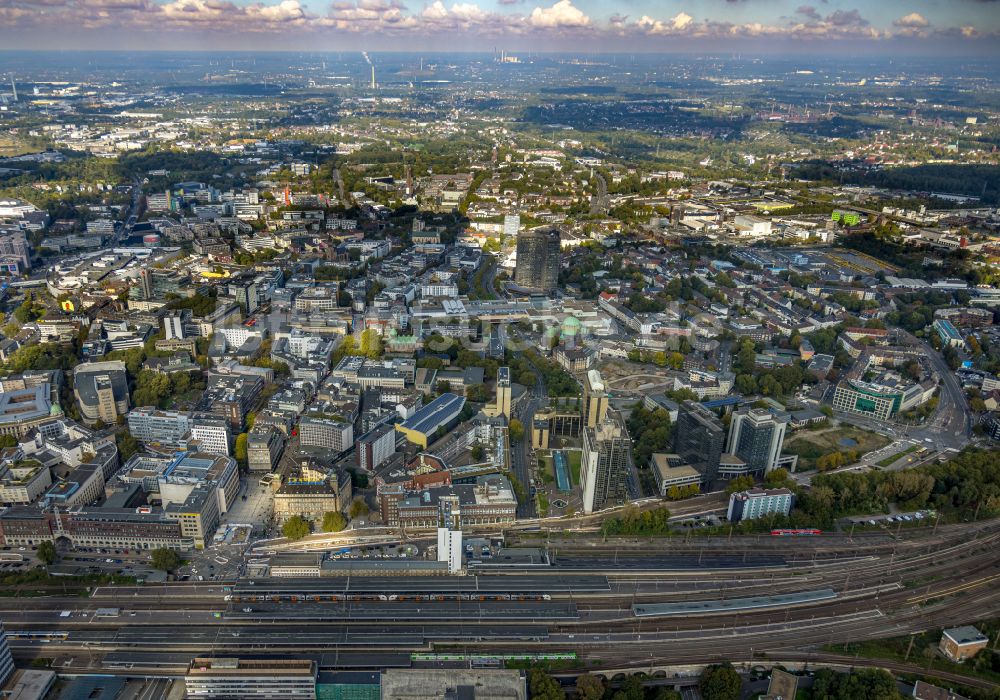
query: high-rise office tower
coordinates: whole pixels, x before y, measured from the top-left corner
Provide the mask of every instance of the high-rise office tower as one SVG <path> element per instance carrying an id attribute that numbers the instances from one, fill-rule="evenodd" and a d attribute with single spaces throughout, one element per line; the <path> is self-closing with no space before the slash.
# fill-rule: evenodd
<path id="1" fill-rule="evenodd" d="M 137 291 L 141 291 L 141 299 L 145 300 L 152 299 L 154 294 L 153 287 L 153 274 L 151 268 L 143 268 L 139 274 L 139 286 Z"/>
<path id="2" fill-rule="evenodd" d="M 517 257 L 514 278 L 515 283 L 520 287 L 550 295 L 558 287 L 558 281 L 561 237 L 557 228 L 547 230 L 531 230 L 520 233 L 517 238 Z"/>
<path id="3" fill-rule="evenodd" d="M 437 561 L 442 562 L 447 562 L 449 567 L 449 573 L 456 574 L 462 569 L 462 542 L 461 515 L 459 497 L 454 495 L 441 497 L 439 504 L 439 520 L 437 532 Z"/>
<path id="4" fill-rule="evenodd" d="M 690 400 L 683 402 L 679 410 L 674 437 L 674 452 L 678 454 L 701 474 L 703 483 L 710 484 L 717 478 L 720 460 L 725 440 L 725 432 L 722 423 L 714 413 L 699 403 Z"/>
<path id="5" fill-rule="evenodd" d="M 520 229 L 520 216 L 517 214 L 509 214 L 504 216 L 503 231 L 503 236 L 512 238 L 517 236 Z"/>
<path id="6" fill-rule="evenodd" d="M 512 389 L 511 384 L 511 376 L 509 367 L 499 367 L 497 374 L 497 386 L 496 390 L 497 396 L 496 400 L 498 412 L 509 419 L 511 418 Z"/>
<path id="7" fill-rule="evenodd" d="M 85 424 L 92 426 L 98 421 L 108 424 L 114 424 L 119 416 L 127 413 L 129 409 L 129 395 L 125 364 L 122 360 L 84 363 L 76 366 L 74 370 L 74 394 Z"/>
<path id="8" fill-rule="evenodd" d="M 583 507 L 585 512 L 589 513 L 609 505 L 614 505 L 625 501 L 628 496 L 628 471 L 631 459 L 631 440 L 619 414 L 611 413 L 596 427 L 583 429 L 583 449 L 581 467 L 581 478 L 583 490 Z"/>
<path id="9" fill-rule="evenodd" d="M 163 323 L 166 340 L 179 339 L 184 339 L 185 335 L 182 313 L 172 313 L 167 315 L 163 319 Z"/>
<path id="10" fill-rule="evenodd" d="M 584 384 L 583 418 L 584 427 L 593 428 L 605 420 L 608 409 L 608 397 L 603 380 L 599 371 L 595 370 L 588 370 Z"/>
<path id="11" fill-rule="evenodd" d="M 746 463 L 752 472 L 766 473 L 774 469 L 780 453 L 789 417 L 783 414 L 775 414 L 763 409 L 742 409 L 733 413 L 726 450 L 729 454 L 734 454 Z"/>

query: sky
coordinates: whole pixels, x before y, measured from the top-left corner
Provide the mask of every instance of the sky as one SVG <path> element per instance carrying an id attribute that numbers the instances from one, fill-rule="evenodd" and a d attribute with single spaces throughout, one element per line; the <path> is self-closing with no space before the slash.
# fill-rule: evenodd
<path id="1" fill-rule="evenodd" d="M 12 49 L 137 49 L 489 51 L 496 47 L 514 51 L 642 52 L 727 51 L 807 53 L 819 51 L 940 53 L 1000 54 L 1000 0 L 234 0 L 0 0 L 0 47 Z"/>

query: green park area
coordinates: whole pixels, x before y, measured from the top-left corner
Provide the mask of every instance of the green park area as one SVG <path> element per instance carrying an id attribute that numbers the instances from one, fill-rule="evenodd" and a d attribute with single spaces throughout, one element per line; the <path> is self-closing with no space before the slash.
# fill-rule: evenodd
<path id="1" fill-rule="evenodd" d="M 799 430 L 785 440 L 783 450 L 784 454 L 794 454 L 799 456 L 798 470 L 817 469 L 821 471 L 849 464 L 857 460 L 860 456 L 883 447 L 891 442 L 887 437 L 852 426 L 841 425 L 812 431 L 805 429 Z"/>
<path id="2" fill-rule="evenodd" d="M 551 453 L 549 452 L 538 457 L 538 463 L 539 467 L 538 472 L 541 482 L 545 484 L 550 484 L 555 483 L 555 474 L 553 460 Z"/>

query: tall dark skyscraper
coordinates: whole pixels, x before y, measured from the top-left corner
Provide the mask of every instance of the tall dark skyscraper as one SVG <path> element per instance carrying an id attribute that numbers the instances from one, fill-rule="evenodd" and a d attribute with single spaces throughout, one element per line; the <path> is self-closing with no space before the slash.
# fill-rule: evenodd
<path id="1" fill-rule="evenodd" d="M 526 231 L 519 234 L 517 240 L 517 253 L 514 280 L 517 285 L 526 289 L 547 294 L 554 292 L 558 284 L 561 233 L 556 229 Z"/>
<path id="2" fill-rule="evenodd" d="M 725 430 L 719 418 L 710 410 L 695 401 L 684 401 L 679 409 L 674 438 L 674 452 L 678 454 L 701 474 L 703 483 L 709 484 L 717 478 L 720 460 L 725 442 Z"/>

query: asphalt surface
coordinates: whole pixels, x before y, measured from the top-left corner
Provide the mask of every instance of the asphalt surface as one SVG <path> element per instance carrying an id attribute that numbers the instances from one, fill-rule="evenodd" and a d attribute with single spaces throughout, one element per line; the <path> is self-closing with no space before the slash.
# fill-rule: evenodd
<path id="1" fill-rule="evenodd" d="M 609 205 L 609 201 L 606 181 L 602 175 L 595 171 L 594 176 L 596 187 L 596 193 L 592 196 L 590 204 L 590 215 L 606 214 Z"/>
<path id="2" fill-rule="evenodd" d="M 537 516 L 534 499 L 530 495 L 531 474 L 532 470 L 530 459 L 531 427 L 534 415 L 539 410 L 545 405 L 546 389 L 540 372 L 532 366 L 536 379 L 535 386 L 527 388 L 527 393 L 519 400 L 513 409 L 513 417 L 518 419 L 524 427 L 524 438 L 511 446 L 511 468 L 515 475 L 529 495 L 523 502 L 519 502 L 516 514 L 518 519 L 533 518 Z"/>

